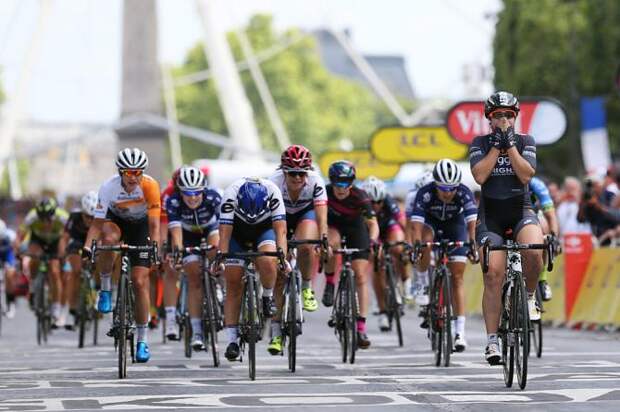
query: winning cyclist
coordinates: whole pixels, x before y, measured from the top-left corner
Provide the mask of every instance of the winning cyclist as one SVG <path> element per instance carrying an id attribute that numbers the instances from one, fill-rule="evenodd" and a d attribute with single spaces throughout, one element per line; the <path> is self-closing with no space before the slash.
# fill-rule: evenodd
<path id="1" fill-rule="evenodd" d="M 231 253 L 255 250 L 262 252 L 275 252 L 278 247 L 286 254 L 287 250 L 286 227 L 286 213 L 281 193 L 277 186 L 269 180 L 257 178 L 244 178 L 236 181 L 225 190 L 221 209 L 219 230 L 220 234 L 219 249 L 221 253 Z M 227 292 L 224 306 L 225 324 L 228 340 L 228 344 L 225 355 L 230 362 L 239 358 L 240 350 L 238 339 L 238 324 L 242 293 L 242 280 L 244 261 L 236 259 L 227 259 L 225 268 L 226 288 Z M 273 298 L 273 289 L 275 285 L 278 267 L 276 257 L 258 257 L 255 261 L 263 288 L 262 305 L 263 314 L 267 318 L 273 316 L 276 310 Z"/>
<path id="2" fill-rule="evenodd" d="M 379 229 L 379 237 L 381 241 L 391 243 L 405 241 L 405 235 L 404 231 L 406 219 L 395 200 L 387 192 L 386 184 L 381 180 L 371 175 L 363 182 L 362 187 L 369 196 L 372 202 L 372 206 L 377 218 Z M 385 307 L 386 303 L 385 298 L 386 280 L 383 266 L 380 266 L 380 272 L 374 273 L 373 280 L 373 285 L 380 313 L 379 316 L 379 326 L 380 330 L 385 332 L 390 330 L 390 324 Z M 391 249 L 395 271 L 399 278 L 404 282 L 408 279 L 408 275 L 405 269 L 405 265 L 401 258 L 404 248 L 400 245 Z"/>
<path id="3" fill-rule="evenodd" d="M 29 272 L 31 276 L 35 276 L 39 263 L 38 257 L 45 253 L 50 257 L 49 264 L 49 283 L 51 291 L 51 314 L 53 319 L 52 328 L 63 327 L 61 308 L 62 282 L 59 256 L 65 255 L 60 240 L 69 215 L 66 211 L 58 207 L 55 198 L 45 197 L 27 215 L 18 232 L 18 245 L 30 234 L 27 251 L 28 255 L 32 257 L 29 263 Z"/>
<path id="4" fill-rule="evenodd" d="M 292 145 L 282 153 L 280 169 L 270 178 L 281 191 L 286 211 L 286 217 L 288 234 L 300 240 L 317 239 L 327 234 L 327 196 L 323 179 L 312 168 L 312 156 L 308 149 L 301 145 Z M 301 245 L 298 249 L 297 260 L 302 276 L 302 298 L 303 309 L 310 312 L 316 311 L 318 307 L 311 284 L 313 272 L 316 266 L 316 257 L 314 245 Z M 282 354 L 282 338 L 279 317 L 277 313 L 271 323 L 272 337 L 267 350 L 273 355 Z M 279 312 L 284 302 L 283 298 L 284 278 L 279 276 L 277 284 L 275 296 Z"/>
<path id="5" fill-rule="evenodd" d="M 494 245 L 502 245 L 507 232 L 512 231 L 514 239 L 519 243 L 543 243 L 543 234 L 532 206 L 528 189 L 528 183 L 535 173 L 536 165 L 536 147 L 534 139 L 530 136 L 515 133 L 514 126 L 519 110 L 519 103 L 516 97 L 506 91 L 498 91 L 489 97 L 484 104 L 485 115 L 490 122 L 491 133 L 484 136 L 477 136 L 472 142 L 469 152 L 471 169 L 474 178 L 481 186 L 481 196 L 476 229 L 477 244 L 481 247 L 487 241 Z M 484 355 L 489 364 L 497 365 L 501 359 L 497 334 L 501 309 L 501 290 L 505 278 L 506 260 L 506 253 L 497 251 L 489 255 L 489 271 L 484 275 L 483 310 L 488 340 Z M 521 251 L 523 268 L 528 294 L 528 303 L 531 321 L 540 319 L 540 311 L 536 303 L 534 293 L 542 267 L 542 251 L 538 250 Z"/>
<path id="6" fill-rule="evenodd" d="M 118 175 L 112 177 L 105 182 L 99 190 L 97 207 L 95 211 L 95 218 L 88 232 L 83 250 L 82 257 L 90 257 L 91 253 L 90 247 L 92 240 L 101 240 L 101 245 L 118 245 L 121 241 L 130 245 L 143 246 L 149 244 L 149 240 L 159 242 L 160 230 L 159 226 L 160 212 L 160 190 L 157 181 L 143 172 L 148 166 L 147 154 L 137 148 L 125 148 L 118 153 L 116 160 Z M 149 275 L 150 269 L 150 260 L 148 252 L 130 252 L 131 275 L 136 299 L 135 312 L 137 338 L 136 361 L 141 363 L 149 361 L 150 355 L 147 337 L 150 305 Z M 98 309 L 102 314 L 112 312 L 111 283 L 111 276 L 115 256 L 115 252 L 102 252 L 99 257 L 101 272 L 101 290 L 99 294 Z"/>
<path id="7" fill-rule="evenodd" d="M 529 183 L 529 188 L 531 195 L 532 204 L 537 212 L 537 216 L 540 222 L 543 234 L 547 235 L 551 235 L 552 241 L 556 242 L 559 231 L 559 225 L 555 210 L 554 203 L 551 197 L 548 189 L 543 180 L 533 176 Z M 552 291 L 550 286 L 547 281 L 547 277 L 548 273 L 545 267 L 539 277 L 539 283 L 541 287 L 543 301 L 549 301 L 552 297 Z"/>
<path id="8" fill-rule="evenodd" d="M 422 187 L 417 193 L 413 205 L 408 208 L 413 211 L 408 217 L 412 224 L 410 237 L 414 243 L 438 241 L 446 239 L 450 241 L 475 241 L 475 223 L 477 211 L 473 195 L 469 188 L 461 183 L 462 173 L 459 166 L 452 159 L 441 159 L 436 164 L 433 171 L 434 182 Z M 463 278 L 467 256 L 472 260 L 476 260 L 475 247 L 471 248 L 474 253 L 469 253 L 467 247 L 460 247 L 450 252 L 448 267 L 452 275 L 453 284 L 453 305 L 456 316 L 454 345 L 457 352 L 465 351 L 467 345 L 465 337 L 465 296 Z M 430 248 L 424 248 L 419 262 L 418 273 L 422 275 L 427 275 L 431 256 Z M 429 327 L 424 321 L 422 327 Z"/>
<path id="9" fill-rule="evenodd" d="M 330 184 L 326 186 L 328 198 L 328 238 L 331 249 L 340 248 L 342 237 L 346 237 L 346 246 L 350 248 L 368 249 L 371 243 L 378 243 L 379 229 L 374 211 L 371 206 L 370 198 L 365 191 L 352 185 L 357 175 L 353 163 L 343 160 L 330 164 L 329 173 Z M 369 301 L 367 281 L 369 251 L 353 253 L 352 268 L 355 274 L 359 304 L 359 316 L 357 320 L 357 340 L 359 348 L 366 349 L 371 345 L 366 332 L 366 319 Z M 334 278 L 335 258 L 333 254 L 329 257 L 325 270 L 326 283 L 322 301 L 325 306 L 329 307 L 333 305 L 335 282 Z"/>
<path id="10" fill-rule="evenodd" d="M 207 187 L 204 174 L 201 170 L 195 167 L 185 166 L 180 169 L 177 182 L 179 192 L 171 195 L 167 200 L 165 207 L 167 212 L 171 237 L 172 250 L 179 251 L 186 247 L 195 247 L 200 245 L 203 238 L 212 246 L 217 247 L 219 243 L 218 222 L 221 197 L 216 191 Z M 190 319 L 193 335 L 191 344 L 195 350 L 204 350 L 204 339 L 201 314 L 202 306 L 201 265 L 200 256 L 195 254 L 183 254 L 183 268 L 188 278 L 188 299 Z M 178 326 L 176 320 L 176 293 L 171 301 L 166 293 L 165 299 L 166 321 L 166 331 L 169 338 L 176 339 L 178 335 Z"/>
<path id="11" fill-rule="evenodd" d="M 71 312 L 75 314 L 78 299 L 82 262 L 80 254 L 84 244 L 88 231 L 93 220 L 98 201 L 98 196 L 95 191 L 91 191 L 82 197 L 81 202 L 81 210 L 70 213 L 68 220 L 65 226 L 62 238 L 62 243 L 67 245 L 65 249 L 66 257 L 65 269 L 67 273 L 64 274 L 67 279 L 64 294 L 64 302 L 68 302 Z M 65 328 L 72 329 L 71 325 L 65 325 Z"/>

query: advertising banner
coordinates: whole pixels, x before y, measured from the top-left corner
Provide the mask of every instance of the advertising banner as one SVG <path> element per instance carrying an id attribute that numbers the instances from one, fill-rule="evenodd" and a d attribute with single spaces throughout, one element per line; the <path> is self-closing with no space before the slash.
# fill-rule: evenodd
<path id="1" fill-rule="evenodd" d="M 378 129 L 372 136 L 370 140 L 370 150 L 374 157 L 382 162 L 391 163 L 422 162 L 433 162 L 445 158 L 450 158 L 456 160 L 462 159 L 467 155 L 468 147 L 453 140 L 444 127 L 388 127 Z"/>
<path id="2" fill-rule="evenodd" d="M 396 164 L 389 164 L 383 163 L 373 157 L 369 151 L 363 150 L 356 150 L 352 151 L 338 151 L 326 152 L 321 155 L 318 163 L 323 174 L 327 179 L 329 166 L 334 162 L 340 160 L 347 160 L 353 163 L 356 167 L 356 173 L 357 179 L 363 180 L 371 175 L 383 180 L 389 180 L 394 178 L 400 169 L 400 165 Z"/>

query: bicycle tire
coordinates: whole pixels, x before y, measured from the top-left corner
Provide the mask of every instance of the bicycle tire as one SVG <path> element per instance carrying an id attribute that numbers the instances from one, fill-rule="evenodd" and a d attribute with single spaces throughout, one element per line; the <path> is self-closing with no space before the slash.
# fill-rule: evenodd
<path id="1" fill-rule="evenodd" d="M 184 350 L 184 354 L 186 358 L 192 358 L 192 348 L 191 344 L 192 332 L 190 319 L 188 314 L 184 313 L 182 316 L 182 328 L 183 332 Z"/>
<path id="2" fill-rule="evenodd" d="M 299 272 L 296 270 L 289 274 L 288 297 L 287 332 L 289 341 L 288 342 L 288 365 L 289 371 L 294 373 L 296 368 L 296 360 L 297 326 L 297 304 L 298 296 L 297 281 Z"/>
<path id="3" fill-rule="evenodd" d="M 352 269 L 348 269 L 346 279 L 348 286 L 349 292 L 348 296 L 349 300 L 349 312 L 347 317 L 348 329 L 350 333 L 349 352 L 349 363 L 354 365 L 357 348 L 357 320 L 358 314 L 357 297 L 355 279 L 354 273 Z"/>
<path id="4" fill-rule="evenodd" d="M 388 306 L 390 313 L 390 322 L 394 322 L 396 325 L 396 329 L 399 346 L 403 347 L 404 343 L 401 323 L 401 319 L 400 306 L 398 302 L 397 295 L 398 291 L 396 287 L 394 276 L 394 269 L 391 263 L 386 265 L 386 273 L 388 280 L 388 287 L 389 291 L 388 298 Z"/>
<path id="5" fill-rule="evenodd" d="M 443 326 L 441 316 L 441 297 L 443 281 L 442 276 L 438 274 L 434 275 L 431 299 L 428 308 L 428 315 L 430 319 L 429 325 L 429 329 L 432 336 L 432 347 L 435 357 L 435 366 L 437 367 L 441 366 L 443 353 Z"/>
<path id="6" fill-rule="evenodd" d="M 533 343 L 537 358 L 541 358 L 543 349 L 543 329 L 542 318 L 537 321 L 531 321 L 530 324 L 531 333 L 533 336 Z M 536 300 L 542 313 L 543 312 L 542 295 L 541 288 L 541 284 L 539 283 L 536 288 Z"/>
<path id="7" fill-rule="evenodd" d="M 528 365 L 530 336 L 529 331 L 529 327 L 530 323 L 527 296 L 524 280 L 519 276 L 515 290 L 516 294 L 513 307 L 515 314 L 515 327 L 516 331 L 515 336 L 515 368 L 520 389 L 525 389 L 527 382 Z"/>
<path id="8" fill-rule="evenodd" d="M 213 282 L 208 272 L 204 272 L 203 291 L 204 294 L 203 299 L 205 313 L 203 327 L 211 349 L 213 359 L 214 367 L 219 367 L 219 354 L 217 346 L 217 322 L 215 310 L 215 301 L 214 303 L 215 296 L 213 293 Z"/>
<path id="9" fill-rule="evenodd" d="M 256 374 L 256 344 L 258 332 L 257 319 L 257 305 L 254 278 L 249 278 L 246 284 L 247 325 L 245 338 L 248 345 L 248 356 L 249 376 L 251 380 L 255 380 Z"/>
<path id="10" fill-rule="evenodd" d="M 513 293 L 511 283 L 506 283 L 507 287 L 503 288 L 502 301 L 502 311 L 498 336 L 500 340 L 500 345 L 502 353 L 502 361 L 505 386 L 509 388 L 512 387 L 514 376 L 514 345 L 510 344 L 508 336 L 511 332 L 511 312 L 506 310 L 506 299 L 511 297 Z M 509 296 L 506 295 L 510 292 Z"/>
<path id="11" fill-rule="evenodd" d="M 34 295 L 33 297 L 34 309 L 36 317 L 36 334 L 37 344 L 40 346 L 43 342 L 43 321 L 42 317 L 43 315 L 42 288 L 41 283 L 42 279 L 39 273 L 35 278 L 34 285 Z"/>
<path id="12" fill-rule="evenodd" d="M 336 296 L 336 301 L 334 306 L 335 310 L 335 328 L 341 347 L 341 354 L 342 362 L 346 363 L 348 358 L 349 336 L 346 321 L 346 315 L 348 308 L 349 301 L 344 279 L 342 277 L 339 281 L 338 290 Z"/>
<path id="13" fill-rule="evenodd" d="M 453 349 L 452 322 L 453 315 L 452 300 L 451 279 L 449 273 L 447 273 L 447 269 L 444 269 L 443 294 L 442 304 L 444 308 L 442 312 L 444 316 L 444 346 L 443 350 L 444 354 L 444 366 L 449 368 L 451 356 Z"/>
<path id="14" fill-rule="evenodd" d="M 127 314 L 128 292 L 129 285 L 126 275 L 121 274 L 120 287 L 118 293 L 119 294 L 118 299 L 119 306 L 118 311 L 118 334 L 117 338 L 118 350 L 118 374 L 120 380 L 126 378 L 127 360 L 127 324 L 128 320 L 126 316 Z"/>
<path id="15" fill-rule="evenodd" d="M 98 332 L 99 314 L 97 310 L 93 308 L 91 308 L 91 312 L 93 321 L 93 346 L 97 346 L 98 342 Z"/>
<path id="16" fill-rule="evenodd" d="M 79 295 L 78 314 L 78 348 L 83 348 L 85 339 L 87 315 L 88 312 L 86 291 L 90 291 L 90 286 L 85 284 L 86 281 L 83 277 L 80 283 Z"/>

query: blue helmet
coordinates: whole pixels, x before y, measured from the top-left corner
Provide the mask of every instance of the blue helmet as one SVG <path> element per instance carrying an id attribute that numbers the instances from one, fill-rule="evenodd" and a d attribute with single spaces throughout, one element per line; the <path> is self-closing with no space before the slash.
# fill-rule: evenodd
<path id="1" fill-rule="evenodd" d="M 352 185 L 356 177 L 356 173 L 355 166 L 350 162 L 345 160 L 341 160 L 335 162 L 330 165 L 328 173 L 330 182 L 336 186 L 343 187 L 347 187 Z"/>
<path id="2" fill-rule="evenodd" d="M 261 216 L 269 210 L 268 191 L 265 185 L 263 185 L 258 179 L 247 179 L 245 183 L 240 187 L 237 196 L 238 211 L 247 221 L 252 222 L 256 221 Z"/>

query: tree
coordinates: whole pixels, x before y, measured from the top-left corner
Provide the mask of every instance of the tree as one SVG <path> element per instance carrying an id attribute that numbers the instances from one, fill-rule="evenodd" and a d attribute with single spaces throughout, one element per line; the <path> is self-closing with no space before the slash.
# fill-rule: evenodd
<path id="1" fill-rule="evenodd" d="M 620 53 L 620 3 L 614 0 L 543 0 L 532 2 L 517 0 L 504 0 L 504 9 L 499 13 L 493 47 L 494 51 L 495 82 L 496 88 L 509 90 L 520 96 L 554 96 L 567 108 L 569 119 L 569 129 L 565 137 L 550 147 L 539 149 L 539 161 L 541 172 L 558 178 L 569 173 L 581 172 L 581 153 L 579 143 L 580 126 L 579 117 L 579 97 L 584 96 L 607 96 L 607 109 L 608 129 L 612 154 L 616 158 L 620 152 L 620 100 L 614 90 L 613 80 Z"/>
<path id="2" fill-rule="evenodd" d="M 371 133 L 379 124 L 394 123 L 394 119 L 373 94 L 360 84 L 332 75 L 323 67 L 315 40 L 309 35 L 260 65 L 289 136 L 294 143 L 304 144 L 316 153 L 337 147 L 340 139 L 347 138 L 353 141 L 356 147 L 365 147 Z M 177 99 L 178 117 L 181 122 L 227 135 L 226 126 L 212 81 L 205 81 L 177 89 Z M 253 16 L 245 30 L 253 49 L 256 53 L 300 35 L 297 29 L 293 29 L 277 34 L 272 27 L 272 18 L 266 14 Z M 263 147 L 277 151 L 275 138 L 257 90 L 248 72 L 243 72 L 240 77 L 253 110 Z M 197 44 L 189 52 L 183 65 L 175 70 L 175 77 L 207 69 L 208 65 L 201 44 Z M 184 160 L 188 161 L 200 157 L 213 157 L 220 150 L 183 139 Z M 244 60 L 236 35 L 229 34 L 228 39 L 236 61 Z"/>

